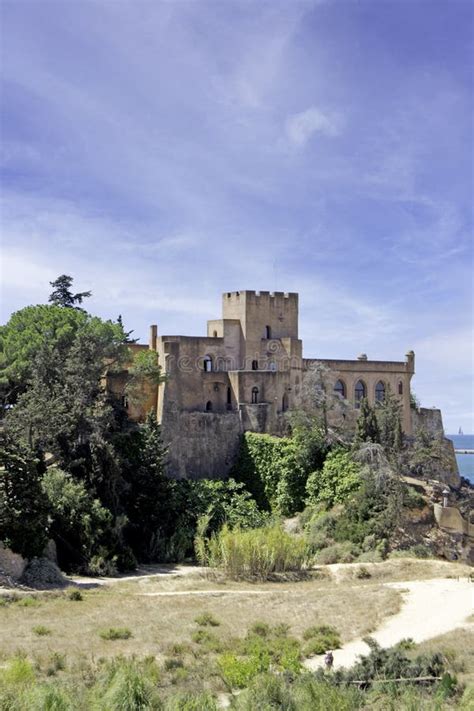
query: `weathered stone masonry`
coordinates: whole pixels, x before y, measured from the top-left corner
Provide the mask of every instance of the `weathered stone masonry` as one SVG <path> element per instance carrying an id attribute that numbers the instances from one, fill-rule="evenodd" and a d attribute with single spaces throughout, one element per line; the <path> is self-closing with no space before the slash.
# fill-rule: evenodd
<path id="1" fill-rule="evenodd" d="M 321 363 L 326 367 L 330 386 L 349 404 L 352 418 L 356 417 L 359 398 L 366 396 L 371 404 L 381 398 L 388 387 L 401 399 L 404 432 L 411 435 L 410 396 L 410 382 L 414 372 L 414 353 L 409 351 L 404 361 L 371 361 L 364 354 L 353 360 L 320 360 L 303 358 L 302 342 L 298 337 L 298 297 L 297 293 L 241 291 L 222 294 L 222 319 L 207 321 L 207 337 L 158 336 L 157 326 L 151 326 L 149 348 L 157 353 L 158 360 L 168 377 L 155 393 L 151 389 L 145 393 L 143 403 L 129 414 L 137 420 L 143 419 L 150 406 L 155 407 L 162 426 L 163 437 L 169 447 L 169 474 L 176 477 L 223 477 L 228 473 L 236 454 L 241 433 L 248 430 L 278 435 L 285 431 L 286 412 L 298 407 L 315 365 Z M 147 347 L 135 345 L 136 350 Z"/>

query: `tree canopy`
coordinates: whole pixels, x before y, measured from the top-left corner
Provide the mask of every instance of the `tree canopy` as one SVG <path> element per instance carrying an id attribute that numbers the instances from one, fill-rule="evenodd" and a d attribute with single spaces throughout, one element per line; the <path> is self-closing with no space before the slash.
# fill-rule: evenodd
<path id="1" fill-rule="evenodd" d="M 71 308 L 80 309 L 76 304 L 82 304 L 83 300 L 90 297 L 93 292 L 90 291 L 79 292 L 74 295 L 71 290 L 73 279 L 71 276 L 63 274 L 49 284 L 53 287 L 53 291 L 49 297 L 49 302 L 57 306 L 65 308 Z"/>

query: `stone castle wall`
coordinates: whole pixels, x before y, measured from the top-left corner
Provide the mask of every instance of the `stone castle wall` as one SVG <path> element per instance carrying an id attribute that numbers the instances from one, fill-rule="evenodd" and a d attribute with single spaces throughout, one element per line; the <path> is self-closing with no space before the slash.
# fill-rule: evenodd
<path id="1" fill-rule="evenodd" d="M 174 478 L 184 478 L 195 479 L 200 478 L 221 479 L 226 477 L 237 456 L 242 432 L 241 420 L 238 411 L 225 413 L 169 411 L 162 424 L 163 441 L 168 445 L 167 466 L 168 474 Z"/>

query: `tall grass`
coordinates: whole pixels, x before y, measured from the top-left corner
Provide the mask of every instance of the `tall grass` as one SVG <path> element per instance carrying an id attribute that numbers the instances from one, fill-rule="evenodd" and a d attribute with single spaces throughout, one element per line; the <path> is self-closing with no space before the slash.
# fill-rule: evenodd
<path id="1" fill-rule="evenodd" d="M 237 528 L 231 529 L 226 525 L 216 534 L 207 539 L 200 537 L 196 540 L 196 550 L 201 563 L 222 569 L 227 577 L 235 579 L 246 578 L 265 580 L 273 573 L 282 573 L 290 571 L 300 571 L 306 568 L 309 562 L 309 552 L 306 544 L 303 539 L 287 533 L 277 524 L 255 529 L 243 529 Z"/>

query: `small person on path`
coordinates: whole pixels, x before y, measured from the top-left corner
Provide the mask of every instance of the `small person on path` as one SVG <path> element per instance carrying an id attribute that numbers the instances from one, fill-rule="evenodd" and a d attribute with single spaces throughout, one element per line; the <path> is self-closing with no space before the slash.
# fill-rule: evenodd
<path id="1" fill-rule="evenodd" d="M 324 662 L 326 670 L 330 671 L 331 670 L 333 665 L 334 659 L 332 652 L 328 650 L 325 655 L 324 658 Z"/>

